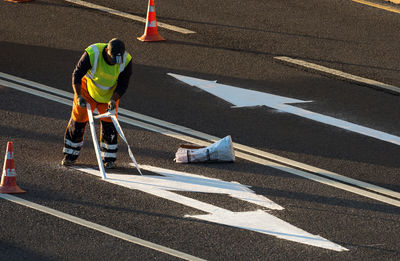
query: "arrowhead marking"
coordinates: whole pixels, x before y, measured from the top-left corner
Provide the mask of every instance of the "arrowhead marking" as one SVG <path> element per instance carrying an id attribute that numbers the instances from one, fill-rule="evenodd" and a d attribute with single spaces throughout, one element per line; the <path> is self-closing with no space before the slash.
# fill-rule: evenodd
<path id="1" fill-rule="evenodd" d="M 188 84 L 199 88 L 230 103 L 234 105 L 233 107 L 244 107 L 265 106 L 279 110 L 283 106 L 286 104 L 295 103 L 299 103 L 312 102 L 310 101 L 305 101 L 271 94 L 252 90 L 249 90 L 232 86 L 217 83 L 217 81 L 209 81 L 181 75 L 170 73 L 167 74 L 179 80 Z"/>
<path id="2" fill-rule="evenodd" d="M 304 244 L 337 251 L 344 251 L 349 250 L 343 247 L 317 235 L 313 235 L 282 220 L 262 210 L 243 212 L 235 212 L 207 203 L 175 193 L 177 191 L 187 191 L 218 194 L 223 194 L 267 208 L 277 210 L 283 210 L 283 208 L 274 202 L 263 196 L 257 194 L 246 186 L 236 182 L 228 182 L 199 175 L 145 165 L 141 165 L 139 169 L 150 171 L 160 175 L 142 175 L 144 176 L 121 174 L 107 173 L 107 179 L 102 180 L 108 182 L 128 188 L 140 191 L 209 213 L 204 215 L 185 215 L 188 217 L 253 231 L 274 236 L 279 238 Z M 101 177 L 101 174 L 96 169 L 82 168 L 76 166 L 75 169 L 93 175 Z"/>
<path id="3" fill-rule="evenodd" d="M 234 105 L 233 107 L 243 107 L 266 106 L 281 111 L 326 124 L 340 128 L 374 138 L 398 145 L 400 145 L 400 137 L 377 130 L 366 127 L 332 117 L 288 105 L 290 103 L 301 103 L 310 102 L 261 92 L 239 88 L 237 87 L 221 84 L 211 81 L 204 80 L 180 75 L 169 73 L 167 74 L 190 85 L 195 86 Z"/>

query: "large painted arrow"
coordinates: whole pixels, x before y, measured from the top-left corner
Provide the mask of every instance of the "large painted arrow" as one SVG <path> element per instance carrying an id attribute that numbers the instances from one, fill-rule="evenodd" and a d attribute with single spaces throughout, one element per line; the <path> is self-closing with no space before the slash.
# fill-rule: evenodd
<path id="1" fill-rule="evenodd" d="M 220 84 L 215 81 L 210 81 L 186 76 L 170 73 L 167 74 L 189 85 L 197 87 L 234 105 L 234 107 L 242 107 L 265 106 L 281 111 L 293 114 L 305 118 L 333 126 L 357 133 L 381 140 L 395 144 L 400 146 L 400 137 L 380 131 L 328 116 L 299 108 L 288 104 L 293 103 L 300 103 L 311 102 L 271 94 L 252 90 L 245 89 L 223 84 Z"/>
<path id="2" fill-rule="evenodd" d="M 184 217 L 194 218 L 224 225 L 248 230 L 270 235 L 282 239 L 313 246 L 336 251 L 347 251 L 349 250 L 320 236 L 309 233 L 276 217 L 269 213 L 269 210 L 281 210 L 285 209 L 262 195 L 258 195 L 247 186 L 236 182 L 229 182 L 200 175 L 183 172 L 146 165 L 141 165 L 140 169 L 154 173 L 156 175 L 133 175 L 125 174 L 107 173 L 107 178 L 102 180 L 108 182 L 131 189 L 141 191 L 159 197 L 205 212 L 205 214 L 193 215 L 187 215 Z M 262 208 L 267 208 L 268 210 L 258 209 L 253 211 L 239 212 L 234 212 L 218 206 L 175 193 L 179 191 L 207 193 L 229 195 L 229 196 L 258 206 Z M 77 170 L 100 177 L 102 176 L 97 169 L 85 168 L 75 166 Z"/>

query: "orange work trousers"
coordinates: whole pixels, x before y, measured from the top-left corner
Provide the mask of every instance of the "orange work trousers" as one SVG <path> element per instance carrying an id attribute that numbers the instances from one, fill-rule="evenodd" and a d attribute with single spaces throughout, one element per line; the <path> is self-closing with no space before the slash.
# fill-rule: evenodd
<path id="1" fill-rule="evenodd" d="M 80 107 L 77 98 L 77 94 L 74 97 L 73 107 L 70 120 L 66 129 L 64 140 L 64 147 L 63 152 L 72 160 L 76 160 L 80 154 L 80 150 L 83 144 L 85 128 L 88 122 L 88 115 L 86 107 Z M 110 161 L 116 161 L 116 153 L 118 149 L 118 134 L 112 121 L 111 118 L 101 118 L 100 142 L 101 141 L 100 145 L 102 157 L 105 162 Z M 97 107 L 99 114 L 105 113 L 108 107 L 108 103 L 98 103 L 90 96 L 87 90 L 86 79 L 85 76 L 82 81 L 81 95 L 90 105 L 93 112 Z M 116 112 L 118 112 L 119 100 L 116 100 Z"/>
<path id="2" fill-rule="evenodd" d="M 92 111 L 94 111 L 97 107 L 97 109 L 100 115 L 101 114 L 105 113 L 108 107 L 108 103 L 99 103 L 94 100 L 89 94 L 87 90 L 86 79 L 84 76 L 82 79 L 81 97 L 82 96 L 86 101 L 86 102 L 90 104 Z M 77 95 L 75 95 L 74 98 L 73 107 L 71 115 L 71 118 L 76 122 L 82 123 L 84 122 L 88 122 L 88 116 L 86 107 L 83 108 L 79 106 L 77 99 Z M 103 118 L 100 120 L 108 122 L 112 122 L 111 118 Z M 116 102 L 116 113 L 118 113 L 119 101 L 118 99 Z"/>

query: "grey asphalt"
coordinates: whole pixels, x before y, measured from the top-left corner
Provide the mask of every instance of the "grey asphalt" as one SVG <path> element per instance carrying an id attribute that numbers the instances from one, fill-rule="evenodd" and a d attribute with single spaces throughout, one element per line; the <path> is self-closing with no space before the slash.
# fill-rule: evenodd
<path id="1" fill-rule="evenodd" d="M 136 38 L 144 31 L 144 24 L 59 1 L 38 0 L 25 4 L 0 3 L 2 22 L 0 29 L 0 71 L 63 90 L 71 92 L 71 73 L 84 48 L 95 42 L 105 42 L 117 35 L 125 41 L 134 61 L 134 71 L 128 91 L 121 101 L 120 107 L 220 137 L 232 135 L 233 141 L 400 192 L 398 146 L 262 107 L 232 109 L 230 104 L 168 76 L 169 72 L 210 80 L 235 86 L 313 102 L 296 106 L 400 136 L 398 96 L 278 62 L 274 57 L 283 55 L 304 60 L 400 87 L 398 40 L 400 15 L 361 5 L 348 0 L 290 1 L 180 1 L 156 2 L 157 17 L 159 21 L 194 30 L 196 34 L 184 35 L 163 29 L 158 30 L 167 41 L 158 43 L 141 43 Z M 127 233 L 137 237 L 209 260 L 399 260 L 399 208 L 240 159 L 234 163 L 178 165 L 173 162 L 174 154 L 181 141 L 126 124 L 122 126 L 139 163 L 188 172 L 248 185 L 256 192 L 283 206 L 285 210 L 270 213 L 308 232 L 322 236 L 351 250 L 346 252 L 337 252 L 295 243 L 258 233 L 183 217 L 187 215 L 205 214 L 200 211 L 140 192 L 119 187 L 78 171 L 61 167 L 63 135 L 69 118 L 71 107 L 5 87 L 0 85 L 0 146 L 10 140 L 14 141 L 18 184 L 29 192 L 18 197 Z M 0 260 L 176 260 L 170 256 L 114 238 L 0 199 Z M 189 193 L 188 196 L 234 211 L 253 211 L 259 207 L 220 195 Z M 91 2 L 145 17 L 147 1 L 109 1 L 97 0 Z M 78 163 L 95 166 L 96 161 L 88 129 L 85 144 Z M 127 165 L 129 161 L 125 145 L 120 142 L 119 167 L 135 175 L 134 170 Z"/>

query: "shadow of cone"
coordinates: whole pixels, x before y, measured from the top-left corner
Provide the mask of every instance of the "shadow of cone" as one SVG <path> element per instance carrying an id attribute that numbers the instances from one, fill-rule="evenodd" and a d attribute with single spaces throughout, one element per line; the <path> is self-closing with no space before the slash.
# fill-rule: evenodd
<path id="1" fill-rule="evenodd" d="M 0 193 L 4 194 L 6 193 L 10 194 L 17 193 L 23 193 L 27 192 L 23 190 L 16 184 L 16 174 L 14 162 L 13 143 L 8 141 L 7 145 L 7 149 L 5 157 L 4 164 L 1 181 L 0 189 Z"/>
<path id="2" fill-rule="evenodd" d="M 164 41 L 165 39 L 158 33 L 156 15 L 155 9 L 154 0 L 149 0 L 147 16 L 146 21 L 146 25 L 144 33 L 142 36 L 137 38 L 138 40 L 143 41 Z"/>

